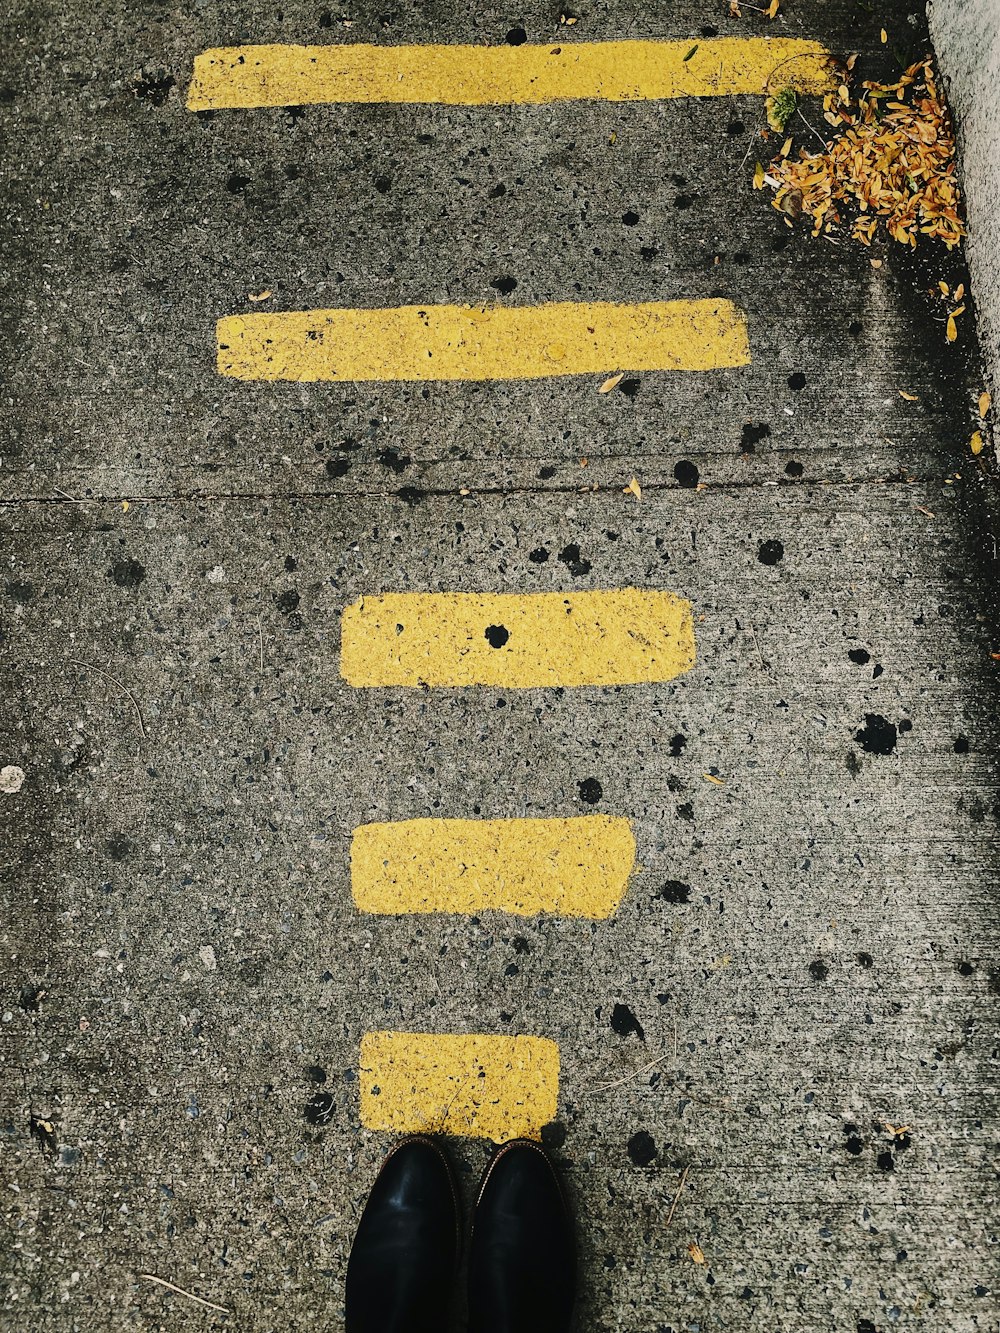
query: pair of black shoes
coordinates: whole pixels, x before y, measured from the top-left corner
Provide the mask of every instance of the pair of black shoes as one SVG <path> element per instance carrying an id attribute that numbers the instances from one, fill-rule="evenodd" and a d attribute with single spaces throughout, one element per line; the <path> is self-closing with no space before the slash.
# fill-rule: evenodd
<path id="1" fill-rule="evenodd" d="M 460 1248 L 460 1213 L 453 1172 L 443 1149 L 431 1138 L 415 1137 L 404 1140 L 389 1154 L 372 1189 L 351 1251 L 346 1278 L 346 1333 L 444 1333 L 448 1325 Z M 499 1149 L 487 1167 L 478 1192 L 470 1242 L 468 1283 L 469 1333 L 568 1333 L 574 1298 L 574 1245 L 571 1221 L 555 1172 L 543 1150 L 534 1142 L 516 1139 Z"/>

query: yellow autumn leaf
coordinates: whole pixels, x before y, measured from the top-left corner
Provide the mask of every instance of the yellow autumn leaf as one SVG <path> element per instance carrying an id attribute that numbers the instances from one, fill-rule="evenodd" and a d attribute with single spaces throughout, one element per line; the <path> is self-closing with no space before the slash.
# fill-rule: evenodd
<path id="1" fill-rule="evenodd" d="M 983 437 L 980 431 L 973 432 L 970 442 L 970 447 L 973 455 L 979 455 L 985 447 Z"/>
<path id="2" fill-rule="evenodd" d="M 913 402 L 914 401 L 919 401 L 919 397 L 901 389 L 897 391 L 904 400 Z"/>
<path id="3" fill-rule="evenodd" d="M 946 327 L 946 336 L 948 341 L 953 342 L 957 340 L 958 335 L 956 322 L 954 316 L 949 315 Z"/>
<path id="4" fill-rule="evenodd" d="M 630 481 L 627 487 L 623 489 L 623 494 L 633 494 L 637 500 L 641 500 L 642 496 L 641 486 L 634 476 Z"/>
<path id="5" fill-rule="evenodd" d="M 964 295 L 964 283 L 960 283 L 953 293 L 953 299 L 957 301 L 961 301 Z"/>
<path id="6" fill-rule="evenodd" d="M 717 778 L 714 773 L 701 773 L 706 782 L 714 782 L 717 787 L 723 787 L 726 785 L 721 778 Z"/>
<path id="7" fill-rule="evenodd" d="M 753 180 L 753 188 L 756 190 L 761 190 L 764 184 L 765 172 L 762 164 L 759 161 L 756 163 Z"/>
<path id="8" fill-rule="evenodd" d="M 780 154 L 780 158 L 787 158 L 793 143 L 792 137 L 788 137 L 784 142 Z"/>
<path id="9" fill-rule="evenodd" d="M 991 407 L 991 394 L 987 391 L 983 391 L 980 396 L 978 402 L 979 418 L 985 418 Z"/>
<path id="10" fill-rule="evenodd" d="M 949 289 L 948 285 L 944 280 L 940 280 L 938 284 L 939 290 L 944 297 L 949 297 Z"/>
<path id="11" fill-rule="evenodd" d="M 617 387 L 621 382 L 624 377 L 624 373 L 622 372 L 605 380 L 601 385 L 598 391 L 601 394 L 607 394 Z"/>
<path id="12" fill-rule="evenodd" d="M 886 44 L 888 40 L 888 35 L 886 30 L 882 27 L 880 34 L 880 39 L 882 44 Z"/>

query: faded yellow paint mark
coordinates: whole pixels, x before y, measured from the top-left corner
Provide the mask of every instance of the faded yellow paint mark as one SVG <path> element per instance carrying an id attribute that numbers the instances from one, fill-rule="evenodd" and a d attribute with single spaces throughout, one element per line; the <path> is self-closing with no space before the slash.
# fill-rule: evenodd
<path id="1" fill-rule="evenodd" d="M 196 56 L 187 104 L 191 111 L 333 103 L 421 103 L 455 105 L 537 104 L 565 100 L 636 101 L 759 93 L 790 87 L 800 92 L 824 92 L 836 87 L 827 50 L 815 41 L 787 38 L 726 38 L 700 40 L 693 50 L 690 41 L 555 42 L 515 46 L 433 45 L 258 45 L 210 49 Z"/>
<path id="2" fill-rule="evenodd" d="M 435 912 L 472 914 L 491 909 L 525 916 L 548 913 L 602 920 L 613 915 L 626 891 L 637 853 L 634 835 L 628 818 L 595 815 L 566 818 L 462 819 L 422 819 L 363 825 L 354 831 L 351 850 L 351 878 L 354 901 L 360 911 L 384 914 L 425 913 Z"/>
<path id="3" fill-rule="evenodd" d="M 522 307 L 433 305 L 377 309 L 333 309 L 235 314 L 217 321 L 217 369 L 222 376 L 251 381 L 404 381 L 524 379 L 602 373 L 619 368 L 631 371 L 701 371 L 749 364 L 750 354 L 745 314 L 726 299 L 706 299 L 629 304 L 564 302 Z"/>
<path id="4" fill-rule="evenodd" d="M 555 1118 L 558 1104 L 559 1052 L 557 1044 L 544 1038 L 521 1036 L 424 1034 L 383 1031 L 367 1033 L 362 1039 L 360 1057 L 360 1106 L 362 1123 L 370 1129 L 401 1133 L 441 1133 L 489 1139 L 497 1143 L 520 1137 L 540 1138 L 541 1128 Z"/>
<path id="5" fill-rule="evenodd" d="M 572 687 L 669 681 L 692 667 L 696 658 L 692 604 L 664 590 L 620 589 L 570 593 L 506 594 L 450 593 L 394 593 L 362 598 L 345 609 L 342 616 L 341 675 L 352 686 L 456 687 L 482 685 L 505 688 Z"/>

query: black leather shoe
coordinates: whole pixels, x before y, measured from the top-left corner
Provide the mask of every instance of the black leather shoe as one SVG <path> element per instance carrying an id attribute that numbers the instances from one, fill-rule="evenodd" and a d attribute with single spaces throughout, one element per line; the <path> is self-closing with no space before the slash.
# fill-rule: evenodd
<path id="1" fill-rule="evenodd" d="M 571 1322 L 575 1291 L 575 1248 L 572 1222 L 555 1171 L 541 1147 L 530 1140 L 515 1140 L 500 1149 L 490 1163 L 481 1182 L 473 1224 L 469 1265 L 469 1333 L 567 1333 Z"/>
<path id="2" fill-rule="evenodd" d="M 449 1321 L 459 1243 L 459 1206 L 450 1164 L 441 1148 L 429 1138 L 415 1137 L 404 1140 L 387 1156 L 365 1206 L 350 1255 L 346 1277 L 346 1333 L 443 1333 Z"/>

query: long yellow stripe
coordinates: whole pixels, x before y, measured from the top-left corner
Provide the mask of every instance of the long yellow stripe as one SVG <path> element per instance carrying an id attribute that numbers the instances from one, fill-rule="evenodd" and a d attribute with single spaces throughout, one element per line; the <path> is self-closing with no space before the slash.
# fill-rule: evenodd
<path id="1" fill-rule="evenodd" d="M 625 893 L 635 861 L 636 843 L 628 818 L 590 815 L 566 818 L 460 819 L 421 819 L 362 825 L 354 831 L 351 849 L 351 878 L 354 901 L 360 911 L 381 914 L 434 913 L 472 914 L 491 909 L 526 916 L 548 913 L 594 919 L 612 917 Z"/>
<path id="2" fill-rule="evenodd" d="M 666 591 L 620 589 L 570 593 L 506 594 L 446 593 L 406 593 L 364 597 L 344 610 L 342 617 L 341 675 L 352 686 L 491 686 L 500 688 L 571 687 L 669 681 L 694 666 L 695 656 L 692 604 Z"/>
<path id="3" fill-rule="evenodd" d="M 217 324 L 217 369 L 221 375 L 247 381 L 404 381 L 526 379 L 617 371 L 705 370 L 749 364 L 750 354 L 745 316 L 730 301 L 715 299 L 622 304 L 566 302 L 524 307 L 410 306 L 387 309 L 345 309 L 239 314 L 220 319 Z"/>
<path id="4" fill-rule="evenodd" d="M 273 44 L 210 49 L 196 56 L 187 104 L 190 111 L 329 103 L 423 103 L 457 105 L 527 104 L 569 99 L 623 101 L 770 93 L 788 86 L 802 92 L 824 92 L 835 86 L 828 53 L 818 42 L 789 38 L 727 38 L 658 41 L 560 42 L 514 46 L 430 45 L 382 46 L 359 44 L 310 46 Z"/>
<path id="5" fill-rule="evenodd" d="M 537 1037 L 520 1036 L 424 1034 L 383 1031 L 365 1034 L 360 1045 L 360 1107 L 362 1123 L 368 1128 L 396 1133 L 446 1133 L 504 1142 L 517 1137 L 539 1138 L 543 1126 L 555 1118 L 558 1104 L 559 1050 L 555 1042 Z"/>

